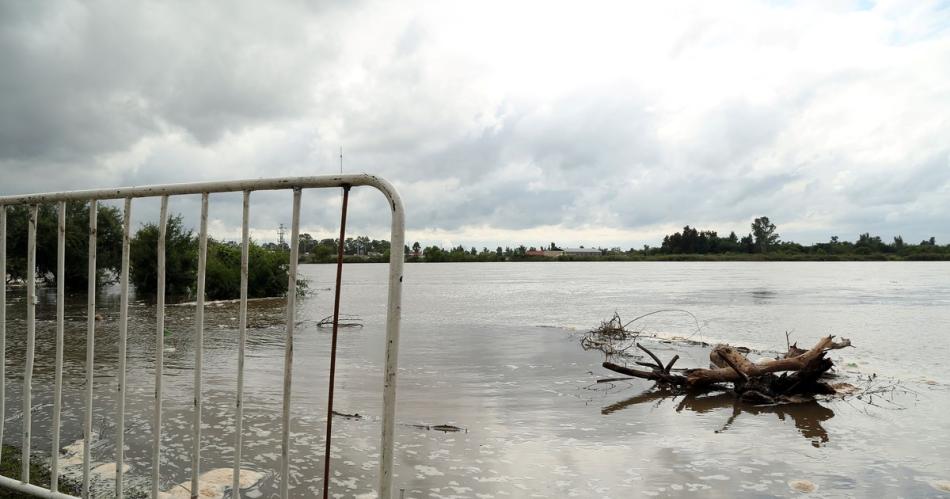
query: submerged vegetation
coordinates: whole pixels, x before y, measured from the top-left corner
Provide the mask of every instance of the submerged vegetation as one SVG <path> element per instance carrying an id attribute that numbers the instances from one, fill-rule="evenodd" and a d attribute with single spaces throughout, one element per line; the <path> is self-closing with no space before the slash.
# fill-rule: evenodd
<path id="1" fill-rule="evenodd" d="M 180 216 L 169 217 L 166 232 L 166 290 L 169 295 L 192 296 L 195 292 L 198 263 L 198 237 L 191 231 L 183 228 Z M 238 298 L 240 294 L 241 262 L 241 246 L 236 243 L 208 239 L 205 286 L 206 299 L 221 300 Z M 265 248 L 251 240 L 248 251 L 248 298 L 259 298 L 286 295 L 288 284 L 287 273 L 289 254 L 278 248 Z M 131 281 L 138 290 L 155 290 L 157 281 L 157 245 L 159 233 L 157 224 L 146 224 L 136 234 L 130 243 Z"/>
<path id="2" fill-rule="evenodd" d="M 198 244 L 191 231 L 183 229 L 181 216 L 169 217 L 166 230 L 166 255 L 165 259 L 166 271 L 166 292 L 172 296 L 186 294 L 193 290 L 196 276 Z M 157 224 L 146 224 L 136 234 L 130 242 L 130 281 L 138 290 L 155 290 L 157 285 L 157 247 L 159 232 Z"/>

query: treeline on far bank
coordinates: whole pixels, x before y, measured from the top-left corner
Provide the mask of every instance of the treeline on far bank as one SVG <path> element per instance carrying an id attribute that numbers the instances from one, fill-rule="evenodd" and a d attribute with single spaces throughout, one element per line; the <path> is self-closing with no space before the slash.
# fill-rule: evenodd
<path id="1" fill-rule="evenodd" d="M 678 260 L 698 259 L 703 260 L 930 260 L 950 260 L 950 245 L 938 245 L 934 236 L 917 244 L 907 242 L 899 235 L 887 243 L 879 236 L 873 236 L 868 233 L 859 234 L 855 241 L 842 240 L 837 236 L 831 236 L 829 241 L 807 245 L 780 239 L 776 225 L 766 217 L 759 217 L 752 222 L 750 232 L 740 237 L 734 231 L 724 237 L 711 230 L 698 230 L 687 225 L 681 231 L 665 236 L 659 247 L 646 246 L 640 250 L 628 250 L 624 255 L 655 259 Z"/>
<path id="2" fill-rule="evenodd" d="M 424 247 L 417 242 L 404 248 L 409 262 L 551 261 L 852 261 L 875 260 L 950 260 L 950 245 L 939 245 L 933 237 L 916 244 L 904 241 L 901 236 L 894 237 L 892 241 L 885 242 L 881 237 L 863 233 L 854 241 L 841 240 L 838 236 L 833 236 L 826 242 L 809 245 L 781 240 L 775 224 L 766 217 L 759 217 L 753 221 L 747 234 L 738 236 L 734 231 L 723 237 L 713 230 L 700 230 L 687 225 L 680 231 L 665 236 L 660 245 L 629 249 L 598 247 L 597 252 L 582 255 L 563 250 L 554 242 L 536 246 L 498 247 L 494 249 L 457 246 L 447 249 L 437 246 Z M 387 245 L 386 259 L 370 259 L 350 256 L 351 261 L 388 261 L 388 242 L 378 241 Z"/>
<path id="3" fill-rule="evenodd" d="M 57 277 L 57 252 L 58 214 L 54 205 L 39 205 L 37 222 L 36 270 L 38 278 L 52 284 L 62 277 L 67 291 L 86 291 L 88 281 L 89 203 L 71 202 L 66 205 L 65 275 Z M 192 299 L 196 291 L 199 241 L 195 232 L 183 228 L 181 216 L 171 216 L 168 221 L 166 232 L 166 292 L 172 302 Z M 248 293 L 250 298 L 281 296 L 287 293 L 288 252 L 275 247 L 251 242 L 249 249 Z M 205 286 L 207 300 L 239 298 L 241 249 L 237 243 L 208 238 Z M 123 223 L 121 211 L 111 206 L 99 206 L 97 212 L 97 233 L 96 250 L 97 284 L 115 283 L 120 273 Z M 141 225 L 130 241 L 130 281 L 140 295 L 155 294 L 157 281 L 157 248 L 159 229 L 155 223 Z M 7 281 L 24 281 L 26 276 L 29 214 L 27 206 L 7 207 Z M 298 283 L 298 291 L 302 291 L 304 284 Z"/>

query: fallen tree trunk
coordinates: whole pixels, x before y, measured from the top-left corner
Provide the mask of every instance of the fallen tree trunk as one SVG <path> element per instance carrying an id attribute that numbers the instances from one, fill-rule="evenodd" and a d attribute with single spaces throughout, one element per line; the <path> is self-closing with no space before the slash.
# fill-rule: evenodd
<path id="1" fill-rule="evenodd" d="M 801 354 L 795 356 L 769 360 L 755 365 L 734 348 L 727 345 L 717 345 L 710 354 L 711 362 L 715 365 L 719 366 L 718 359 L 728 365 L 717 369 L 698 369 L 691 371 L 687 378 L 687 385 L 695 387 L 716 383 L 740 381 L 743 377 L 749 378 L 761 376 L 765 374 L 787 371 L 801 371 L 812 362 L 823 357 L 826 351 L 852 346 L 850 340 L 844 339 L 839 342 L 833 341 L 833 335 L 821 339 L 815 346 Z M 730 366 L 728 362 L 732 362 L 735 366 Z"/>
<path id="2" fill-rule="evenodd" d="M 851 346 L 850 340 L 844 339 L 835 343 L 833 336 L 823 337 L 812 349 L 804 351 L 791 344 L 786 356 L 757 363 L 752 362 L 736 348 L 726 345 L 717 345 L 710 354 L 710 361 L 715 367 L 707 369 L 685 369 L 675 374 L 671 368 L 678 359 L 677 355 L 666 365 L 651 351 L 639 344 L 637 346 L 651 357 L 654 363 L 636 362 L 639 366 L 650 367 L 649 371 L 627 367 L 604 361 L 603 367 L 612 371 L 638 378 L 651 380 L 664 385 L 670 385 L 691 390 L 701 390 L 725 383 L 732 383 L 736 394 L 745 400 L 771 403 L 778 397 L 799 394 L 812 394 L 835 393 L 832 388 L 818 379 L 833 367 L 833 362 L 825 357 L 827 351 Z"/>

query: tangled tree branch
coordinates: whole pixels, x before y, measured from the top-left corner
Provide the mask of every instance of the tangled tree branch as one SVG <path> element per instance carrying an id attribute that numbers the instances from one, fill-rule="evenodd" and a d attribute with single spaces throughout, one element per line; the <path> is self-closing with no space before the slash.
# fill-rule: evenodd
<path id="1" fill-rule="evenodd" d="M 581 340 L 581 345 L 584 350 L 598 350 L 603 352 L 608 359 L 620 357 L 635 357 L 627 351 L 634 347 L 636 341 L 639 337 L 640 332 L 627 329 L 631 321 L 625 324 L 617 312 L 608 320 L 604 321 L 597 327 L 587 332 Z"/>

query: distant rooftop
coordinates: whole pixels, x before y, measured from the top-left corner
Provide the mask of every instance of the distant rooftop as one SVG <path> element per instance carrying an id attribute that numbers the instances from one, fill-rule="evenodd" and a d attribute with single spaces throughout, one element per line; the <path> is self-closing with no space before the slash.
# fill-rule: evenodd
<path id="1" fill-rule="evenodd" d="M 566 253 L 579 253 L 600 254 L 601 250 L 594 248 L 565 248 L 563 251 Z"/>

